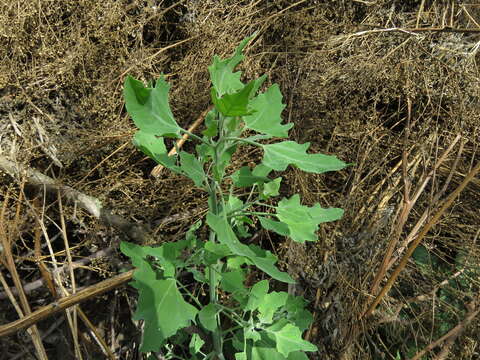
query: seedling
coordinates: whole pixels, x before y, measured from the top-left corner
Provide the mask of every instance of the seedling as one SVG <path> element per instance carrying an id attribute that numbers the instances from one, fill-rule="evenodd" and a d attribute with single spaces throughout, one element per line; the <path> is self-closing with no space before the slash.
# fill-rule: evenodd
<path id="1" fill-rule="evenodd" d="M 214 106 L 205 119 L 206 128 L 200 137 L 177 125 L 168 103 L 169 86 L 162 76 L 156 82 L 145 87 L 143 83 L 128 76 L 125 81 L 124 94 L 127 110 L 138 129 L 132 141 L 140 150 L 161 165 L 192 180 L 195 186 L 208 194 L 208 213 L 205 220 L 209 235 L 208 239 L 197 239 L 196 232 L 203 224 L 199 221 L 192 225 L 183 240 L 154 247 L 122 242 L 121 251 L 130 258 L 136 269 L 132 286 L 138 290 L 139 296 L 135 319 L 144 321 L 142 352 L 160 352 L 164 358 L 187 359 L 260 359 L 293 360 L 308 359 L 305 352 L 317 351 L 316 346 L 302 339 L 302 334 L 312 322 L 312 315 L 305 309 L 306 301 L 301 297 L 269 290 L 269 280 L 262 280 L 250 287 L 246 286 L 246 276 L 259 269 L 270 278 L 283 283 L 295 283 L 289 274 L 279 270 L 276 265 L 277 257 L 269 251 L 241 241 L 250 237 L 249 231 L 257 224 L 268 230 L 298 242 L 315 241 L 319 224 L 339 219 L 343 213 L 342 209 L 332 208 L 324 209 L 318 203 L 311 207 L 302 205 L 298 194 L 282 199 L 274 205 L 273 199 L 278 196 L 282 178 L 270 178 L 272 171 L 283 171 L 290 165 L 312 174 L 343 169 L 347 164 L 333 156 L 306 153 L 310 144 L 299 144 L 293 141 L 264 142 L 269 139 L 286 138 L 293 124 L 282 124 L 281 114 L 285 106 L 277 83 L 260 92 L 266 75 L 245 84 L 241 81 L 241 71 L 233 72 L 243 58 L 242 50 L 253 37 L 242 40 L 232 57 L 223 60 L 215 56 L 209 69 L 212 85 L 210 94 Z M 253 146 L 263 150 L 263 160 L 253 168 L 244 166 L 232 173 L 228 166 L 235 151 L 244 146 Z M 178 150 L 178 155 L 168 156 L 164 138 L 178 138 L 187 133 L 196 144 L 196 155 Z M 200 285 L 194 288 L 185 282 L 187 272 L 196 282 Z M 249 136 L 241 136 L 248 131 Z"/>

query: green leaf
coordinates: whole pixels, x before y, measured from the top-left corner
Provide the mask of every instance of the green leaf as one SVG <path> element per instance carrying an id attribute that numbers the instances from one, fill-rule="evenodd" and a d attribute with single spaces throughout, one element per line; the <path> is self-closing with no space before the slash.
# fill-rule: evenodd
<path id="1" fill-rule="evenodd" d="M 273 316 L 277 310 L 281 307 L 285 305 L 288 297 L 288 293 L 284 292 L 272 292 L 264 296 L 258 307 L 259 315 L 259 320 L 263 323 L 272 323 L 273 319 Z"/>
<path id="2" fill-rule="evenodd" d="M 202 220 L 198 220 L 189 228 L 185 236 L 186 240 L 190 241 L 193 245 L 197 240 L 195 233 L 201 226 L 202 224 Z"/>
<path id="3" fill-rule="evenodd" d="M 203 131 L 202 132 L 203 135 L 212 138 L 218 135 L 218 126 L 217 113 L 216 109 L 211 109 L 213 110 L 210 110 L 205 118 L 205 124 L 207 128 Z"/>
<path id="4" fill-rule="evenodd" d="M 251 288 L 248 302 L 244 309 L 246 311 L 250 311 L 255 310 L 259 307 L 267 293 L 268 293 L 269 288 L 269 284 L 267 280 L 263 280 L 258 282 Z"/>
<path id="5" fill-rule="evenodd" d="M 221 274 L 221 285 L 222 289 L 226 291 L 231 293 L 242 292 L 246 291 L 245 287 L 243 284 L 245 280 L 245 276 L 244 271 L 239 269 L 234 271 L 224 272 Z"/>
<path id="6" fill-rule="evenodd" d="M 216 315 L 217 315 L 219 311 L 213 303 L 209 303 L 209 304 L 202 308 L 198 314 L 199 320 L 202 326 L 206 329 L 213 332 L 216 329 L 217 325 Z"/>
<path id="7" fill-rule="evenodd" d="M 244 336 L 246 339 L 250 339 L 256 341 L 261 340 L 261 335 L 259 331 L 258 331 L 253 327 L 248 327 L 244 332 Z"/>
<path id="8" fill-rule="evenodd" d="M 178 155 L 169 156 L 168 154 L 161 154 L 156 156 L 155 160 L 162 165 L 167 168 L 174 172 L 179 174 L 184 175 L 183 171 L 181 169 L 177 164 L 176 166 L 176 162 Z"/>
<path id="9" fill-rule="evenodd" d="M 197 333 L 194 333 L 189 344 L 189 346 L 190 354 L 193 356 L 197 354 L 201 348 L 205 343 L 200 337 Z"/>
<path id="10" fill-rule="evenodd" d="M 246 258 L 241 256 L 232 256 L 227 259 L 227 267 L 230 269 L 239 269 L 245 264 L 249 264 L 250 266 L 251 262 Z"/>
<path id="11" fill-rule="evenodd" d="M 172 278 L 164 279 L 158 279 L 158 274 L 146 259 L 146 254 L 157 248 L 143 247 L 125 242 L 121 242 L 121 251 L 126 255 L 130 257 L 133 264 L 136 268 L 131 285 L 139 291 L 139 297 L 136 311 L 134 315 L 134 320 L 145 320 L 145 325 L 143 339 L 141 347 L 141 352 L 154 351 L 158 351 L 166 339 L 173 335 L 180 329 L 189 325 L 195 317 L 197 313 L 197 309 L 185 301 L 177 287 L 176 280 Z"/>
<path id="12" fill-rule="evenodd" d="M 207 224 L 214 230 L 218 237 L 220 243 L 226 244 L 235 255 L 244 256 L 254 263 L 257 267 L 275 279 L 287 283 L 294 283 L 294 280 L 286 273 L 279 271 L 275 265 L 276 259 L 272 261 L 272 257 L 270 256 L 261 257 L 256 255 L 249 247 L 243 244 L 238 240 L 229 224 L 228 223 L 225 217 L 220 217 L 209 212 L 207 216 Z M 270 252 L 269 255 L 273 255 Z"/>
<path id="13" fill-rule="evenodd" d="M 164 143 L 164 139 L 162 137 L 158 137 L 152 134 L 140 130 L 135 133 L 133 140 L 134 145 L 139 149 L 146 155 L 159 163 L 157 159 L 158 155 L 168 153 Z"/>
<path id="14" fill-rule="evenodd" d="M 255 84 L 253 88 L 251 93 L 251 97 L 255 96 L 260 87 L 264 82 L 266 80 L 267 76 L 266 73 L 255 80 Z"/>
<path id="15" fill-rule="evenodd" d="M 282 177 L 279 177 L 269 182 L 265 184 L 264 184 L 262 192 L 262 198 L 264 199 L 268 199 L 271 197 L 278 196 L 279 194 L 280 184 L 282 180 Z"/>
<path id="16" fill-rule="evenodd" d="M 204 171 L 202 163 L 198 160 L 191 154 L 182 151 L 180 154 L 181 169 L 185 175 L 189 177 L 194 182 L 197 187 L 203 187 L 203 184 L 206 179 L 206 175 Z"/>
<path id="17" fill-rule="evenodd" d="M 228 247 L 227 245 L 216 243 L 210 242 L 212 241 L 207 241 L 205 244 L 205 249 L 210 252 L 219 256 L 220 256 L 220 258 L 232 255 L 232 253 Z"/>
<path id="18" fill-rule="evenodd" d="M 231 157 L 236 150 L 236 145 L 232 145 L 223 151 L 220 160 L 213 170 L 215 180 L 220 181 L 218 182 L 222 181 L 225 170 L 225 169 L 229 164 Z"/>
<path id="19" fill-rule="evenodd" d="M 124 97 L 127 110 L 137 127 L 144 132 L 159 136 L 163 136 L 178 137 L 181 129 L 176 122 L 170 109 L 168 101 L 168 93 L 170 88 L 169 84 L 165 82 L 163 76 L 158 79 L 154 88 L 144 87 L 143 83 L 127 75 L 124 86 Z"/>
<path id="20" fill-rule="evenodd" d="M 154 257 L 157 265 L 163 269 L 163 277 L 175 277 L 175 265 L 171 261 L 166 259 L 163 254 L 163 248 L 154 248 L 147 246 L 142 246 L 127 242 L 121 242 L 120 250 L 127 256 L 131 258 L 132 264 L 136 267 L 141 267 L 145 265 L 151 266 L 149 261 L 147 261 L 147 257 L 150 256 Z"/>
<path id="21" fill-rule="evenodd" d="M 200 283 L 209 284 L 209 280 L 202 271 L 196 269 L 198 268 L 194 267 L 192 268 L 188 268 L 188 271 L 191 272 L 195 280 L 196 281 Z"/>
<path id="22" fill-rule="evenodd" d="M 231 213 L 241 209 L 242 208 L 244 204 L 242 200 L 235 196 L 231 195 L 229 195 L 228 199 L 225 205 L 225 209 L 222 211 L 227 215 Z"/>
<path id="23" fill-rule="evenodd" d="M 289 228 L 287 224 L 280 222 L 275 221 L 268 218 L 258 216 L 258 218 L 263 228 L 270 231 L 273 231 L 280 235 L 285 236 L 289 236 L 290 234 Z"/>
<path id="24" fill-rule="evenodd" d="M 288 199 L 282 199 L 276 208 L 276 215 L 280 221 L 286 224 L 289 230 L 289 235 L 294 241 L 302 243 L 306 241 L 316 241 L 317 237 L 316 232 L 320 223 L 332 221 L 340 219 L 343 214 L 343 210 L 338 208 L 323 209 L 318 203 L 311 207 L 300 205 L 300 196 L 297 194 Z"/>
<path id="25" fill-rule="evenodd" d="M 276 347 L 279 352 L 285 356 L 289 356 L 290 353 L 296 351 L 318 351 L 317 347 L 309 342 L 302 339 L 302 335 L 299 328 L 289 323 L 285 324 L 285 322 L 280 321 L 265 329 L 265 331 L 271 334 L 275 337 L 276 343 Z"/>
<path id="26" fill-rule="evenodd" d="M 266 177 L 271 173 L 272 169 L 273 168 L 268 167 L 263 164 L 260 164 L 256 165 L 252 172 L 252 175 L 255 176 L 262 177 Z"/>
<path id="27" fill-rule="evenodd" d="M 220 97 L 227 93 L 233 93 L 240 89 L 244 86 L 240 79 L 241 75 L 241 71 L 233 73 L 234 68 L 238 65 L 243 58 L 242 51 L 247 44 L 255 35 L 245 38 L 238 46 L 233 56 L 222 61 L 218 56 L 214 56 L 212 65 L 208 67 L 208 68 L 213 86 Z"/>
<path id="28" fill-rule="evenodd" d="M 319 154 L 307 154 L 306 152 L 310 145 L 309 143 L 299 144 L 293 141 L 286 141 L 267 145 L 263 145 L 264 153 L 263 164 L 277 171 L 282 171 L 286 169 L 289 164 L 293 165 L 304 171 L 319 174 L 329 171 L 340 170 L 348 165 L 334 156 Z"/>
<path id="29" fill-rule="evenodd" d="M 254 81 L 251 81 L 241 89 L 234 93 L 230 94 L 225 94 L 220 98 L 218 97 L 214 88 L 211 89 L 211 95 L 212 101 L 218 111 L 227 117 L 232 117 L 243 116 L 253 113 L 248 107 L 250 94 L 254 86 Z"/>
<path id="30" fill-rule="evenodd" d="M 303 352 L 301 351 L 294 351 L 296 352 L 291 352 L 287 358 L 287 360 L 309 360 L 308 356 Z"/>
<path id="31" fill-rule="evenodd" d="M 245 352 L 238 354 L 245 355 L 245 357 L 239 357 L 239 359 L 258 360 L 308 360 L 308 357 L 301 351 L 290 352 L 287 358 L 277 350 L 275 342 L 276 341 L 274 336 L 264 331 L 260 332 L 261 340 L 257 341 L 252 345 L 251 343 L 247 343 L 247 348 Z"/>
<path id="32" fill-rule="evenodd" d="M 281 114 L 285 107 L 282 103 L 282 96 L 278 84 L 275 84 L 268 88 L 266 92 L 255 97 L 250 103 L 250 109 L 255 111 L 253 114 L 243 117 L 246 128 L 254 130 L 258 132 L 277 137 L 284 138 L 288 137 L 288 131 L 293 127 L 293 123 L 285 125 L 280 124 L 282 121 Z"/>
<path id="33" fill-rule="evenodd" d="M 251 186 L 256 183 L 262 183 L 270 181 L 270 179 L 264 176 L 257 176 L 253 175 L 249 167 L 244 166 L 232 174 L 231 177 L 235 186 L 238 187 L 247 187 Z"/>
<path id="34" fill-rule="evenodd" d="M 422 245 L 419 245 L 415 250 L 412 255 L 413 258 L 417 264 L 425 270 L 430 267 L 432 266 L 430 254 L 426 248 Z"/>
<path id="35" fill-rule="evenodd" d="M 158 351 L 166 339 L 173 335 L 180 329 L 189 325 L 194 318 L 197 312 L 196 308 L 186 302 L 183 298 L 177 287 L 176 280 L 171 278 L 162 280 L 157 280 L 157 274 L 148 262 L 144 261 L 138 264 L 134 276 L 135 281 L 130 284 L 139 291 L 139 297 L 136 311 L 134 315 L 134 320 L 145 320 L 145 325 L 142 344 L 140 349 L 142 352 L 153 351 Z"/>
<path id="36" fill-rule="evenodd" d="M 300 329 L 302 332 L 308 329 L 310 325 L 313 321 L 313 316 L 309 311 L 305 309 L 307 303 L 305 299 L 301 296 L 289 296 L 287 300 L 286 304 L 284 308 L 287 312 L 287 319 Z"/>

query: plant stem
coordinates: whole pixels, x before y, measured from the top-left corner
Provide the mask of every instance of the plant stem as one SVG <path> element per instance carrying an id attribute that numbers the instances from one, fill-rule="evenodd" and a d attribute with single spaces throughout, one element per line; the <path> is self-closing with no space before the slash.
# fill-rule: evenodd
<path id="1" fill-rule="evenodd" d="M 196 135 L 189 131 L 184 129 L 180 129 L 180 133 L 181 132 L 188 135 L 192 138 L 197 140 L 205 144 L 210 145 L 209 143 L 202 138 Z"/>
<path id="2" fill-rule="evenodd" d="M 212 333 L 212 337 L 214 348 L 216 354 L 220 360 L 224 360 L 222 339 L 220 319 L 218 313 L 216 316 L 216 328 Z M 217 302 L 217 290 L 216 286 L 217 282 L 217 272 L 219 264 L 209 265 L 209 285 L 210 303 L 215 305 Z M 211 211 L 215 214 L 219 213 L 218 212 L 218 201 L 216 189 L 217 185 L 214 180 L 210 186 L 210 202 L 212 207 Z M 209 240 L 214 244 L 216 240 L 216 235 L 214 231 L 210 229 Z"/>
<path id="3" fill-rule="evenodd" d="M 240 142 L 246 143 L 254 146 L 261 147 L 262 147 L 262 144 L 259 143 L 254 141 L 243 138 L 233 137 L 228 137 L 224 139 L 227 140 L 234 140 Z"/>

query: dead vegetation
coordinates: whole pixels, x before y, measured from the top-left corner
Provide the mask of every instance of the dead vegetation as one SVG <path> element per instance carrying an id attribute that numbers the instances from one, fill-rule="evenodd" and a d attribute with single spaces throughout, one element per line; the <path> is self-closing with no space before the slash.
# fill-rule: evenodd
<path id="1" fill-rule="evenodd" d="M 239 1 L 76 0 L 24 2 L 3 0 L 0 4 L 0 43 L 3 50 L 0 65 L 0 155 L 14 170 L 2 166 L 0 198 L 2 205 L 0 224 L 1 247 L 0 330 L 38 310 L 68 301 L 77 293 L 115 277 L 126 266 L 116 249 L 120 239 L 132 237 L 131 229 L 159 241 L 176 240 L 194 218 L 203 215 L 204 196 L 188 180 L 166 172 L 154 180 L 149 175 L 154 165 L 130 145 L 134 126 L 124 111 L 121 91 L 126 73 L 149 81 L 164 72 L 172 86 L 171 105 L 179 123 L 187 128 L 209 105 L 207 68 L 214 54 L 229 55 L 242 37 L 258 32 L 242 66 L 246 79 L 268 73 L 268 81 L 279 83 L 287 106 L 283 118 L 296 124 L 292 134 L 298 142 L 312 142 L 312 150 L 333 154 L 354 165 L 342 172 L 317 176 L 289 170 L 282 192 L 286 195 L 299 191 L 305 202 L 345 208 L 344 220 L 322 227 L 319 243 L 296 247 L 283 239 L 271 239 L 286 269 L 299 280 L 296 291 L 310 300 L 316 321 L 306 336 L 321 349 L 314 359 L 474 359 L 479 357 L 479 291 L 480 181 L 478 175 L 480 132 L 480 6 L 473 2 L 433 0 Z M 118 286 L 103 295 L 83 298 L 80 304 L 35 323 L 27 332 L 22 329 L 0 338 L 0 358 L 11 359 L 134 359 L 141 326 L 130 321 L 135 297 L 133 289 Z M 126 227 L 113 227 L 77 199 L 88 194 Z M 51 178 L 51 186 L 38 186 L 25 168 Z M 258 161 L 258 153 L 239 154 L 236 164 Z M 415 242 L 420 242 L 412 256 L 404 257 Z M 69 199 L 63 185 L 77 192 Z M 393 287 L 381 296 L 389 278 Z M 402 271 L 394 278 L 395 271 L 403 261 Z M 261 233 L 261 239 L 268 242 L 268 234 Z M 461 185 L 464 190 L 452 198 Z"/>

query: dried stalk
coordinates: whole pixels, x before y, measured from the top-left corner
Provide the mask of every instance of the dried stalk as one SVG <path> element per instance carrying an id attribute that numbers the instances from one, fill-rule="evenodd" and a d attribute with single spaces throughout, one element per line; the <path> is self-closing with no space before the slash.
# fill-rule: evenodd
<path id="1" fill-rule="evenodd" d="M 480 170 L 480 161 L 467 175 L 459 186 L 451 193 L 442 206 L 435 214 L 422 230 L 416 239 L 412 243 L 401 260 L 400 263 L 387 282 L 365 313 L 361 314 L 361 318 L 367 317 L 372 314 L 376 307 L 391 288 L 401 272 L 404 268 L 415 250 L 425 236 L 438 221 L 445 211 L 451 206 L 453 202 L 463 190 L 472 180 Z"/>
<path id="2" fill-rule="evenodd" d="M 28 315 L 16 321 L 0 326 L 0 337 L 12 334 L 22 329 L 32 326 L 38 322 L 65 310 L 66 309 L 96 296 L 100 295 L 113 289 L 131 280 L 134 270 L 129 271 L 106 280 L 100 282 L 86 288 L 74 294 L 62 298 L 55 302 L 40 308 Z"/>

